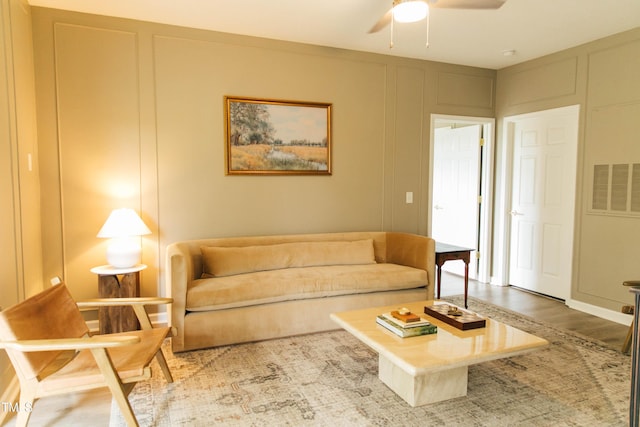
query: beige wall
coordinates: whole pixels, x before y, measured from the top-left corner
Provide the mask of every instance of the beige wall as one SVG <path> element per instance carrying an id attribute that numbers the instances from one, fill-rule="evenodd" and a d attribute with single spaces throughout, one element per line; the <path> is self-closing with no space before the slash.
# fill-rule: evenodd
<path id="1" fill-rule="evenodd" d="M 579 104 L 581 109 L 580 115 L 575 237 L 573 267 L 572 299 L 619 312 L 621 305 L 634 301 L 627 289 L 621 286 L 622 281 L 640 277 L 638 240 L 640 236 L 640 215 L 612 215 L 590 209 L 594 164 L 640 163 L 640 141 L 636 127 L 640 113 L 640 28 L 498 71 L 497 116 L 500 124 L 504 117 L 564 106 Z M 497 141 L 504 141 L 501 129 Z M 498 167 L 504 159 L 498 159 Z"/>
<path id="2" fill-rule="evenodd" d="M 40 221 L 40 199 L 38 167 L 38 157 L 33 55 L 30 7 L 22 0 L 0 0 L 0 307 L 6 307 L 42 289 L 42 267 Z M 15 391 L 9 384 L 14 375 L 5 352 L 0 351 L 0 401 L 6 402 L 8 394 Z M 0 425 L 7 412 L 0 410 Z"/>
<path id="3" fill-rule="evenodd" d="M 495 71 L 332 49 L 45 9 L 33 8 L 33 17 L 44 212 L 45 276 L 63 275 L 76 297 L 96 296 L 97 280 L 88 269 L 104 263 L 105 242 L 94 237 L 111 209 L 125 205 L 139 210 L 154 234 L 143 239 L 143 262 L 151 267 L 143 272 L 143 295 L 163 293 L 163 260 L 166 244 L 181 239 L 223 236 L 359 230 L 395 230 L 426 234 L 427 224 L 429 117 L 431 113 L 494 117 Z M 224 176 L 223 96 L 227 95 L 332 103 L 333 171 L 332 176 Z M 406 190 L 415 193 L 415 204 L 404 204 Z"/>

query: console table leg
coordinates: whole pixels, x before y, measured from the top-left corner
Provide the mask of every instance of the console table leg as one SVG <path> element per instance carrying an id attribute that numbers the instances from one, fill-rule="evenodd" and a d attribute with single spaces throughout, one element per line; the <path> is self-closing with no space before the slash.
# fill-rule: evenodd
<path id="1" fill-rule="evenodd" d="M 639 323 L 640 319 L 640 289 L 636 288 L 633 288 L 629 291 L 635 294 L 635 304 L 634 313 L 633 332 L 631 360 L 631 386 L 630 397 L 629 420 L 629 426 L 636 427 L 640 425 L 640 344 L 639 335 L 640 327 Z"/>
<path id="2" fill-rule="evenodd" d="M 464 285 L 464 302 L 465 308 L 468 308 L 468 288 L 469 268 L 469 260 L 465 260 L 465 264 Z"/>
<path id="3" fill-rule="evenodd" d="M 440 300 L 441 286 L 441 269 L 443 264 L 437 264 L 436 267 L 437 271 L 436 286 L 436 290 L 437 294 L 436 295 L 436 299 Z"/>

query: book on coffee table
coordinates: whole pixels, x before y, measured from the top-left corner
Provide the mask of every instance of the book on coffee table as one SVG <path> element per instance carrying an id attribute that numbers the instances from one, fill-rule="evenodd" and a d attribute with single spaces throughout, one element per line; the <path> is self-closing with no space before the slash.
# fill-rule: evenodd
<path id="1" fill-rule="evenodd" d="M 398 321 L 389 315 L 382 314 L 377 316 L 376 321 L 378 324 L 397 335 L 404 338 L 408 337 L 425 335 L 437 333 L 437 326 L 432 324 L 427 321 L 419 322 L 423 324 L 417 325 L 412 325 L 409 327 L 404 327 L 399 324 Z"/>

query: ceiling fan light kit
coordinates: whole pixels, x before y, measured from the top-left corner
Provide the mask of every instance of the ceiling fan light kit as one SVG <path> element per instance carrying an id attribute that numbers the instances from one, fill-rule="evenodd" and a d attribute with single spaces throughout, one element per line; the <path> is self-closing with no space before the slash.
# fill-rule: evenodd
<path id="1" fill-rule="evenodd" d="M 426 18 L 429 11 L 428 4 L 421 0 L 396 0 L 392 9 L 393 17 L 397 22 L 406 23 L 416 22 Z"/>

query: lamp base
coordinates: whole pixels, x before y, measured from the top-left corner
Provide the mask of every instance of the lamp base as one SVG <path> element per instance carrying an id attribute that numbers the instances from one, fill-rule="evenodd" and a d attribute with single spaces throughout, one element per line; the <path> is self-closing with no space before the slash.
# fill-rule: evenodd
<path id="1" fill-rule="evenodd" d="M 139 264 L 141 255 L 141 248 L 139 243 L 136 238 L 117 238 L 112 240 L 107 249 L 106 256 L 107 262 L 112 266 L 118 268 L 128 268 Z"/>

